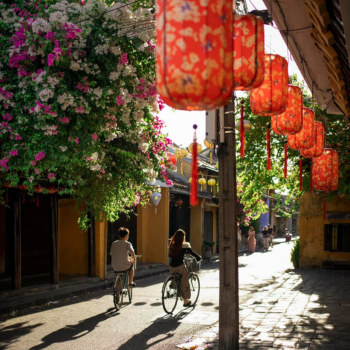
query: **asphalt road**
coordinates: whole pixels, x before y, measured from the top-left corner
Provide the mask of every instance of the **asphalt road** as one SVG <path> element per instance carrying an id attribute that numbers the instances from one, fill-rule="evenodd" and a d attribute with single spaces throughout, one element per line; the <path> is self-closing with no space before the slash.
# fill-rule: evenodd
<path id="1" fill-rule="evenodd" d="M 201 289 L 199 300 L 195 308 L 183 308 L 180 302 L 173 316 L 169 316 L 164 313 L 161 302 L 161 286 L 167 275 L 162 275 L 146 279 L 138 282 L 133 294 L 133 304 L 126 304 L 118 313 L 114 308 L 110 289 L 39 308 L 34 308 L 13 315 L 9 318 L 0 318 L 0 350 L 7 349 L 25 350 L 52 349 L 137 350 L 150 349 L 155 350 L 164 349 L 169 350 L 197 335 L 218 321 L 219 295 L 219 263 L 212 263 L 204 266 L 200 273 Z M 292 266 L 289 260 L 292 244 L 283 243 L 275 246 L 272 251 L 244 255 L 239 258 L 240 302 L 244 302 L 264 289 L 273 285 L 274 281 L 284 271 Z"/>

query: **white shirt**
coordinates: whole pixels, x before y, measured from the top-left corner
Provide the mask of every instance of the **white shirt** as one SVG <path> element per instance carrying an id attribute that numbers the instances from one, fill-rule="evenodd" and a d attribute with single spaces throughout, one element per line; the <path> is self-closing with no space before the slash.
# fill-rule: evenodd
<path id="1" fill-rule="evenodd" d="M 111 264 L 114 270 L 115 271 L 119 272 L 120 271 L 124 271 L 129 269 L 131 265 L 131 263 L 129 260 L 129 252 L 132 251 L 134 252 L 133 246 L 130 242 L 122 240 L 118 240 L 113 242 L 111 247 L 110 254 L 112 256 L 112 260 Z"/>

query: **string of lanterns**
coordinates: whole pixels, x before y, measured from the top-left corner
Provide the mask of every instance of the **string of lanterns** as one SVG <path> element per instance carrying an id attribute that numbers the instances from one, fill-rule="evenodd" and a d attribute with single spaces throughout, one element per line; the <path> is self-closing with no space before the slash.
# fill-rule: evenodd
<path id="1" fill-rule="evenodd" d="M 302 157 L 312 158 L 310 189 L 328 192 L 338 189 L 338 156 L 336 151 L 325 148 L 325 132 L 323 124 L 315 120 L 315 114 L 311 109 L 303 107 L 303 95 L 300 87 L 288 85 L 288 63 L 281 55 L 265 53 L 264 42 L 264 26 L 262 21 L 253 15 L 232 15 L 232 2 L 221 0 L 213 0 L 209 2 L 179 3 L 174 0 L 157 0 L 157 89 L 166 104 L 174 108 L 188 110 L 210 110 L 223 106 L 232 95 L 233 91 L 250 91 L 250 107 L 254 114 L 270 118 L 266 133 L 267 155 L 267 169 L 271 171 L 271 152 L 270 148 L 271 128 L 275 133 L 286 137 L 284 148 L 284 177 L 287 178 L 287 164 L 288 146 L 292 149 L 300 151 L 300 190 L 302 190 Z M 240 122 L 235 125 L 240 132 L 240 156 L 244 158 L 245 134 L 252 126 L 244 120 L 244 107 L 242 103 Z M 195 154 L 201 151 L 201 146 L 195 142 L 188 147 L 191 154 L 196 146 Z M 198 180 L 201 186 L 207 183 L 203 177 Z M 211 145 L 205 142 L 206 147 L 212 149 Z M 196 161 L 192 161 L 192 166 L 197 167 Z M 183 159 L 179 151 L 177 157 Z M 192 172 L 192 177 L 199 175 Z"/>

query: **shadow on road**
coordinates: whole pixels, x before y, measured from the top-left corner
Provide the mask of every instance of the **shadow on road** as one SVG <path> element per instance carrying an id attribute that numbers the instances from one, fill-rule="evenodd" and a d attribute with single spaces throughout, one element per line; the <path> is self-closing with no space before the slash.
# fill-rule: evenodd
<path id="1" fill-rule="evenodd" d="M 84 336 L 93 331 L 100 322 L 104 321 L 108 318 L 116 315 L 117 311 L 112 307 L 105 312 L 99 314 L 81 321 L 74 325 L 68 325 L 60 329 L 49 334 L 42 339 L 42 343 L 30 348 L 30 350 L 36 350 L 43 349 L 47 348 L 53 344 L 62 343 L 80 338 Z"/>
<path id="2" fill-rule="evenodd" d="M 140 333 L 135 335 L 122 345 L 118 347 L 118 350 L 152 349 L 155 345 L 161 342 L 166 341 L 174 336 L 175 331 L 181 324 L 181 320 L 188 316 L 195 308 L 185 310 L 173 315 L 167 315 L 163 317 L 158 318 Z"/>
<path id="3" fill-rule="evenodd" d="M 7 348 L 8 346 L 12 345 L 18 341 L 19 341 L 19 338 L 32 332 L 32 330 L 44 324 L 42 323 L 38 323 L 34 325 L 27 325 L 28 322 L 19 322 L 12 325 L 6 327 L 0 328 L 0 349 L 3 350 Z"/>

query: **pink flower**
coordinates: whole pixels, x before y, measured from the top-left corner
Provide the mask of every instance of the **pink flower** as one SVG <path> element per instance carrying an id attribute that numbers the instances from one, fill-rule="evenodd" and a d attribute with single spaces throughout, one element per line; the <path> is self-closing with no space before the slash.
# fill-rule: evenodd
<path id="1" fill-rule="evenodd" d="M 128 62 L 127 53 L 123 53 L 121 56 L 120 61 L 119 59 L 119 64 L 122 65 L 126 65 Z"/>
<path id="2" fill-rule="evenodd" d="M 84 107 L 78 107 L 76 108 L 75 109 L 76 113 L 81 114 L 85 113 L 84 112 Z"/>
<path id="3" fill-rule="evenodd" d="M 74 138 L 74 142 L 77 144 L 79 144 L 79 138 L 78 136 L 75 140 Z"/>
<path id="4" fill-rule="evenodd" d="M 55 175 L 54 173 L 49 173 L 47 177 L 49 178 L 47 179 L 52 179 L 56 176 Z"/>
<path id="5" fill-rule="evenodd" d="M 92 136 L 91 136 L 94 141 L 96 141 L 98 137 L 98 135 L 96 134 L 92 134 Z"/>
<path id="6" fill-rule="evenodd" d="M 66 117 L 62 118 L 59 118 L 59 122 L 60 120 L 63 124 L 64 123 L 68 124 L 70 121 L 70 119 Z"/>
<path id="7" fill-rule="evenodd" d="M 41 151 L 34 156 L 34 157 L 36 161 L 39 161 L 45 157 L 45 153 Z"/>
<path id="8" fill-rule="evenodd" d="M 35 167 L 34 172 L 37 174 L 41 173 L 40 172 L 40 170 L 36 168 Z"/>
<path id="9" fill-rule="evenodd" d="M 72 138 L 73 137 L 68 137 L 68 142 L 70 142 Z"/>
<path id="10" fill-rule="evenodd" d="M 31 165 L 35 166 L 36 165 L 36 161 L 30 161 Z"/>
<path id="11" fill-rule="evenodd" d="M 18 152 L 15 148 L 15 150 L 9 152 L 10 154 L 10 156 L 14 156 L 18 155 Z"/>
<path id="12" fill-rule="evenodd" d="M 104 174 L 105 174 L 105 170 L 103 168 L 99 171 Z"/>
<path id="13" fill-rule="evenodd" d="M 117 98 L 117 102 L 118 106 L 123 105 L 125 105 L 125 103 L 122 96 L 120 94 Z"/>
<path id="14" fill-rule="evenodd" d="M 22 137 L 18 134 L 16 137 L 17 142 L 18 141 L 22 140 Z"/>

